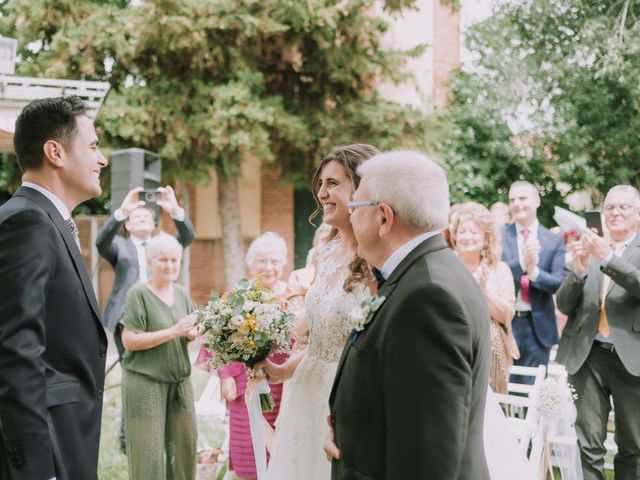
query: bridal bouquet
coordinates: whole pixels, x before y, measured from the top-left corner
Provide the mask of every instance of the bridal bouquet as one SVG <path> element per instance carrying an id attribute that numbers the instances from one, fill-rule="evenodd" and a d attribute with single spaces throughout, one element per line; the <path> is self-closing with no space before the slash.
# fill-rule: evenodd
<path id="1" fill-rule="evenodd" d="M 213 291 L 207 305 L 197 310 L 198 324 L 203 332 L 203 344 L 212 355 L 210 362 L 213 368 L 219 368 L 233 362 L 239 361 L 251 368 L 271 354 L 279 352 L 286 353 L 290 352 L 290 340 L 292 331 L 293 315 L 286 311 L 286 302 L 264 288 L 259 277 L 256 281 L 241 280 L 234 291 L 220 296 Z M 271 411 L 276 405 L 265 380 L 266 389 L 262 388 L 260 395 L 260 403 L 263 411 Z"/>

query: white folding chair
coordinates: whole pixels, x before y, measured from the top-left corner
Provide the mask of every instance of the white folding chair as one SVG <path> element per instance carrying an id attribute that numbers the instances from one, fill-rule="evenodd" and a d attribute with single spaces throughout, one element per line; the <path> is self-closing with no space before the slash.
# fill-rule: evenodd
<path id="1" fill-rule="evenodd" d="M 535 367 L 511 366 L 510 373 L 516 375 L 534 377 L 533 385 L 508 382 L 508 392 L 504 394 L 496 393 L 495 395 L 499 403 L 503 406 L 509 424 L 519 443 L 520 451 L 528 458 L 531 471 L 537 471 L 539 467 L 539 462 L 542 452 L 544 443 L 536 416 L 536 412 L 533 406 L 533 394 L 544 380 L 546 369 L 544 365 Z"/>
<path id="2" fill-rule="evenodd" d="M 218 456 L 217 467 L 215 473 L 216 477 L 227 459 L 229 448 L 229 425 L 226 406 L 223 401 L 220 394 L 220 379 L 216 374 L 212 374 L 209 379 L 199 399 L 194 402 L 195 406 L 196 418 L 199 432 L 198 437 L 198 450 L 209 450 L 212 448 L 209 441 L 203 430 L 202 425 L 206 423 L 213 425 L 214 429 L 224 431 L 225 439 L 221 447 L 222 453 Z M 230 478 L 228 471 L 224 478 Z"/>

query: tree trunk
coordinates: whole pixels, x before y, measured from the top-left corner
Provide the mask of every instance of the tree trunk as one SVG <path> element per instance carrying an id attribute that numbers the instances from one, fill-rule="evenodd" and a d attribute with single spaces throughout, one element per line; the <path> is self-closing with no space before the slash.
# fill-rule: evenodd
<path id="1" fill-rule="evenodd" d="M 238 185 L 236 176 L 226 180 L 220 175 L 218 175 L 218 201 L 222 230 L 222 236 L 224 267 L 225 289 L 233 288 L 244 275 L 243 248 L 243 241 L 240 216 Z"/>

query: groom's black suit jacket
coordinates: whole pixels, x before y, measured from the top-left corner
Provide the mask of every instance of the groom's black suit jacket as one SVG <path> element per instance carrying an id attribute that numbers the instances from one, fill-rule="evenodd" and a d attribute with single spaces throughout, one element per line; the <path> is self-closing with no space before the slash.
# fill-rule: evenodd
<path id="1" fill-rule="evenodd" d="M 342 454 L 341 460 L 332 462 L 332 479 L 410 479 L 449 480 L 464 479 L 489 480 L 483 445 L 483 423 L 489 371 L 489 315 L 486 302 L 471 274 L 438 234 L 422 242 L 396 268 L 377 294 L 386 300 L 354 341 L 348 341 L 341 358 L 330 398 L 330 406 L 336 442 Z"/>
<path id="2" fill-rule="evenodd" d="M 32 189 L 22 187 L 0 209 L 0 480 L 47 480 L 55 476 L 59 480 L 96 480 L 107 340 L 100 320 L 97 302 L 80 252 L 67 226 L 55 206 L 42 194 Z"/>

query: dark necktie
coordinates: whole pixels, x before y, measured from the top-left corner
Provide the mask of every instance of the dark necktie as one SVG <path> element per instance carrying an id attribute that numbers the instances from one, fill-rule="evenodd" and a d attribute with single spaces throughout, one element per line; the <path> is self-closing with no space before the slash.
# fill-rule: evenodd
<path id="1" fill-rule="evenodd" d="M 71 217 L 69 217 L 65 222 L 71 233 L 79 249 L 81 248 L 80 245 L 79 234 L 78 229 L 75 223 Z"/>
<path id="2" fill-rule="evenodd" d="M 383 285 L 385 281 L 385 279 L 381 271 L 376 268 L 377 267 L 372 267 L 372 273 L 376 280 L 377 284 L 377 290 L 381 290 L 380 289 Z"/>

